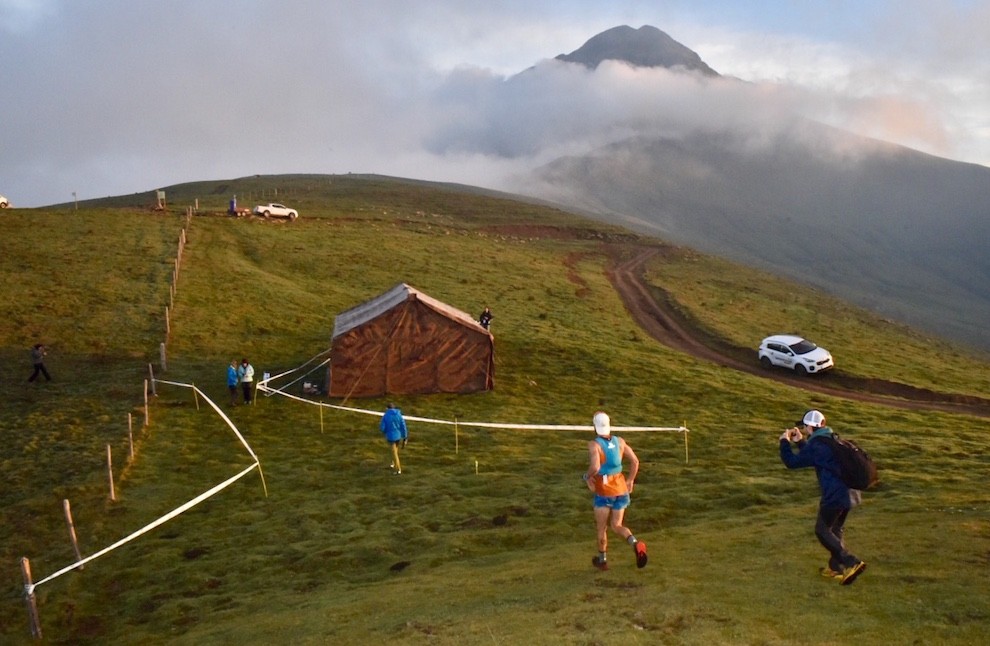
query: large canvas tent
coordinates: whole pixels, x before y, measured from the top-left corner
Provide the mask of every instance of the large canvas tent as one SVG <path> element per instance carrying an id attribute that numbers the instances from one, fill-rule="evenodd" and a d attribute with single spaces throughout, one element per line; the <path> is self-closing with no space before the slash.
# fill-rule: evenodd
<path id="1" fill-rule="evenodd" d="M 336 318 L 332 337 L 328 392 L 331 397 L 369 397 L 390 394 L 464 393 L 492 390 L 494 375 L 494 343 L 492 334 L 466 313 L 435 299 L 404 283 L 400 283 L 385 293 L 339 314 Z"/>

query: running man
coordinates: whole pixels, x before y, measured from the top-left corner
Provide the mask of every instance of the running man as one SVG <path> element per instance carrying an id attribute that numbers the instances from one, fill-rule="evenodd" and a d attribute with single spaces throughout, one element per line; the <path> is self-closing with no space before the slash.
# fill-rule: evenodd
<path id="1" fill-rule="evenodd" d="M 606 413 L 598 410 L 593 417 L 593 423 L 597 436 L 594 441 L 589 442 L 589 468 L 583 477 L 588 487 L 594 494 L 594 511 L 597 533 L 598 555 L 592 558 L 593 565 L 600 570 L 608 570 L 607 553 L 607 530 L 609 526 L 632 547 L 635 554 L 637 567 L 642 569 L 648 563 L 646 542 L 637 540 L 630 529 L 623 524 L 625 510 L 630 502 L 630 497 L 639 468 L 639 460 L 632 448 L 620 437 L 611 435 L 610 418 Z M 622 474 L 622 458 L 628 459 L 630 467 L 628 479 Z"/>

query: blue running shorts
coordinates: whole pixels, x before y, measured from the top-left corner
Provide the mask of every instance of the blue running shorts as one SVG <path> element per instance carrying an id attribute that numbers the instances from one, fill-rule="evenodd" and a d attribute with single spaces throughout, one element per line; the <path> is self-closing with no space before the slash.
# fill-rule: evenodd
<path id="1" fill-rule="evenodd" d="M 594 497 L 594 508 L 607 507 L 616 511 L 625 509 L 630 503 L 630 496 L 627 494 L 616 496 L 601 496 L 596 494 Z"/>

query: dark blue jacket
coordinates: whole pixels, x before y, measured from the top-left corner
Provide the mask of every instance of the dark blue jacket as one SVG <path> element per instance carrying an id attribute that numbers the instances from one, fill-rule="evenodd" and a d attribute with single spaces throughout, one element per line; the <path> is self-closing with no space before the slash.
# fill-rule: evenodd
<path id="1" fill-rule="evenodd" d="M 817 437 L 823 434 L 833 434 L 830 428 L 824 427 L 819 429 L 807 440 L 797 442 L 798 452 L 794 453 L 787 439 L 780 439 L 780 454 L 782 462 L 790 469 L 794 469 L 814 466 L 821 491 L 821 507 L 847 509 L 851 507 L 849 488 L 840 479 L 840 468 L 830 445 Z"/>

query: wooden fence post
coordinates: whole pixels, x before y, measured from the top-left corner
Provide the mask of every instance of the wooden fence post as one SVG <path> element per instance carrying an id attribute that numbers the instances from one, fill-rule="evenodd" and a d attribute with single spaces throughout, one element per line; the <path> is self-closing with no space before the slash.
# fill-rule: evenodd
<path id="1" fill-rule="evenodd" d="M 163 341 L 160 345 L 160 364 L 162 372 L 167 372 L 166 351 L 166 345 Z"/>
<path id="2" fill-rule="evenodd" d="M 165 308 L 166 337 L 170 336 L 170 322 L 169 309 L 167 305 Z"/>
<path id="3" fill-rule="evenodd" d="M 108 471 L 110 490 L 110 500 L 116 502 L 114 482 L 113 480 L 112 463 L 112 456 L 111 445 L 107 443 L 107 461 Z"/>
<path id="4" fill-rule="evenodd" d="M 78 561 L 82 561 L 82 556 L 80 551 L 76 533 L 72 516 L 70 504 L 68 499 L 63 499 L 63 506 L 71 541 Z M 81 565 L 77 569 L 82 570 L 85 566 Z"/>
<path id="5" fill-rule="evenodd" d="M 144 380 L 144 410 L 145 416 L 144 425 L 145 427 L 149 426 L 150 422 L 150 415 L 148 399 L 148 380 Z"/>
<path id="6" fill-rule="evenodd" d="M 689 459 L 689 450 L 688 446 L 689 442 L 688 438 L 689 432 L 686 426 L 686 419 L 684 424 L 685 429 L 683 433 L 684 435 L 685 460 L 685 463 L 688 463 Z"/>
<path id="7" fill-rule="evenodd" d="M 22 557 L 21 562 L 21 566 L 25 589 L 25 601 L 27 608 L 31 633 L 33 638 L 38 639 L 42 639 L 42 632 L 37 608 L 36 599 L 33 590 L 33 584 L 29 561 L 26 557 Z"/>
<path id="8" fill-rule="evenodd" d="M 157 393 L 155 383 L 153 368 L 151 363 L 148 364 L 149 374 L 149 379 L 151 387 L 151 392 L 153 396 L 157 397 Z"/>

